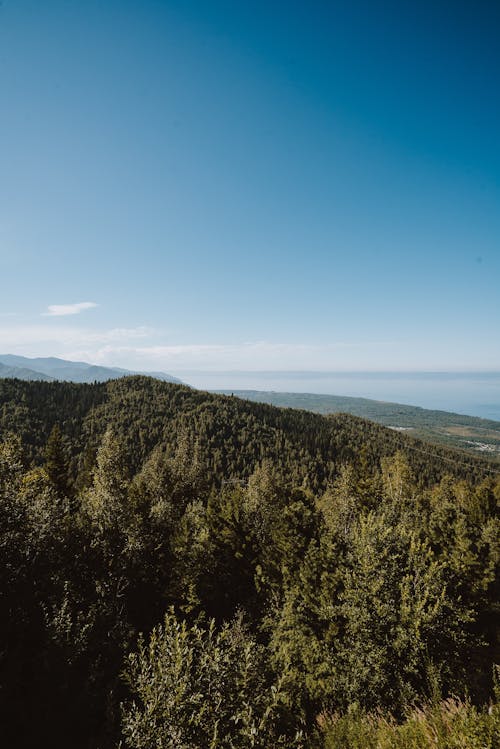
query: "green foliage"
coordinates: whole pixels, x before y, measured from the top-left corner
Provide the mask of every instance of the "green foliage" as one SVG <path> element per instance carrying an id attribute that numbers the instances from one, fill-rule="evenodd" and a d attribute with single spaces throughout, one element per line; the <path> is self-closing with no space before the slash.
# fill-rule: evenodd
<path id="1" fill-rule="evenodd" d="M 124 703 L 124 739 L 129 747 L 171 746 L 178 730 L 180 746 L 291 746 L 300 723 L 303 745 L 313 747 L 318 715 L 336 715 L 323 721 L 329 746 L 371 746 L 428 746 L 414 738 L 450 725 L 450 736 L 479 736 L 486 747 L 494 721 L 483 709 L 492 697 L 491 665 L 498 659 L 500 482 L 486 476 L 481 461 L 429 458 L 413 452 L 403 436 L 349 416 L 326 418 L 216 396 L 140 377 L 99 385 L 0 382 L 0 424 L 5 433 L 0 452 L 0 716 L 7 745 L 112 749 L 121 739 L 120 703 Z M 146 635 L 130 659 L 141 631 Z M 127 662 L 128 682 L 120 677 Z"/>
<path id="2" fill-rule="evenodd" d="M 500 744 L 500 709 L 497 703 L 487 709 L 479 710 L 469 700 L 463 701 L 451 698 L 445 701 L 411 710 L 403 722 L 398 724 L 391 716 L 384 716 L 379 713 L 367 714 L 355 709 L 343 715 L 321 716 L 320 722 L 324 736 L 324 749 L 496 749 Z"/>
<path id="3" fill-rule="evenodd" d="M 44 468 L 50 483 L 60 498 L 68 497 L 70 493 L 69 472 L 68 462 L 66 457 L 60 428 L 56 423 L 50 434 L 45 447 L 44 456 L 45 459 Z"/>
<path id="4" fill-rule="evenodd" d="M 436 556 L 426 541 L 419 538 L 418 532 L 391 523 L 383 514 L 370 512 L 356 523 L 351 534 L 342 591 L 340 611 L 343 622 L 344 638 L 337 648 L 335 673 L 337 687 L 346 703 L 356 702 L 368 708 L 379 706 L 399 709 L 426 687 L 426 667 L 429 660 L 445 674 L 449 686 L 453 683 L 461 664 L 454 664 L 454 655 L 459 648 L 462 654 L 466 650 L 464 626 L 473 619 L 473 614 L 446 594 L 447 575 L 445 566 Z"/>
<path id="5" fill-rule="evenodd" d="M 487 477 L 492 466 L 488 461 L 438 447 L 429 448 L 405 435 L 355 416 L 340 414 L 326 417 L 305 411 L 277 408 L 264 404 L 196 391 L 189 388 L 144 377 L 131 377 L 92 385 L 63 382 L 27 382 L 0 378 L 0 433 L 13 432 L 21 437 L 29 458 L 41 465 L 47 440 L 55 424 L 59 425 L 69 467 L 70 478 L 80 486 L 85 485 L 89 476 L 89 464 L 109 425 L 122 446 L 130 472 L 136 474 L 156 446 L 161 445 L 171 456 L 179 446 L 180 436 L 191 442 L 191 449 L 185 454 L 203 467 L 205 482 L 218 486 L 228 479 L 248 479 L 259 464 L 269 458 L 277 475 L 302 487 L 304 480 L 315 493 L 326 488 L 343 463 L 356 463 L 364 450 L 363 460 L 371 473 L 379 466 L 379 458 L 403 451 L 420 485 L 433 484 L 448 473 L 470 480 Z"/>
<path id="6" fill-rule="evenodd" d="M 213 619 L 205 629 L 196 624 L 189 627 L 171 612 L 165 616 L 164 624 L 154 628 L 148 642 L 140 639 L 138 651 L 129 655 L 126 676 L 134 700 L 123 709 L 123 730 L 126 746 L 132 749 L 149 749 L 153 746 L 163 749 L 216 749 L 225 747 L 243 749 L 285 746 L 290 748 L 302 746 L 300 729 L 294 725 L 286 706 L 287 700 L 283 680 L 271 683 L 267 669 L 264 649 L 252 640 L 239 618 L 217 630 Z"/>
<path id="7" fill-rule="evenodd" d="M 500 457 L 500 424 L 496 421 L 439 410 L 424 409 L 420 407 L 363 398 L 305 393 L 288 393 L 253 391 L 231 391 L 236 397 L 286 408 L 301 409 L 324 415 L 340 413 L 345 413 L 371 420 L 382 425 L 406 431 L 411 435 L 430 443 L 442 444 L 471 452 L 481 450 L 488 445 L 487 454 L 495 463 L 492 468 L 497 468 Z"/>

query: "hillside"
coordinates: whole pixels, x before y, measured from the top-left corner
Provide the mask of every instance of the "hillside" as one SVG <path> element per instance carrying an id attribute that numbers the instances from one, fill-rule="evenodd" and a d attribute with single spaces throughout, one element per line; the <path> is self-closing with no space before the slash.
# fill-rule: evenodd
<path id="1" fill-rule="evenodd" d="M 395 733 L 393 746 L 408 746 L 416 720 L 428 736 L 442 729 L 450 739 L 447 746 L 480 746 L 495 749 L 500 717 L 494 698 L 493 666 L 498 650 L 498 509 L 500 478 L 492 464 L 475 456 L 425 443 L 360 417 L 344 414 L 327 416 L 208 393 L 146 377 L 131 377 L 91 384 L 0 379 L 0 695 L 0 720 L 6 746 L 88 749 L 230 748 L 345 749 L 345 736 L 358 731 L 362 749 L 380 745 L 363 741 L 369 729 Z M 430 749 L 424 738 L 412 746 Z"/>
<path id="2" fill-rule="evenodd" d="M 408 432 L 413 436 L 426 441 L 461 449 L 500 461 L 500 422 L 446 411 L 425 409 L 415 406 L 355 397 L 304 393 L 274 392 L 247 390 L 225 390 L 216 392 L 233 395 L 241 398 L 286 408 L 298 408 L 325 415 L 342 412 L 368 419 L 393 429 Z"/>
<path id="3" fill-rule="evenodd" d="M 323 487 L 340 469 L 343 464 L 363 456 L 370 466 L 377 466 L 381 457 L 402 450 L 422 482 L 434 481 L 449 473 L 458 477 L 478 479 L 494 473 L 490 463 L 477 457 L 439 447 L 432 448 L 418 440 L 365 419 L 347 414 L 324 416 L 297 409 L 286 409 L 229 396 L 213 394 L 144 377 L 132 377 L 91 385 L 54 382 L 29 383 L 13 380 L 0 380 L 0 434 L 12 431 L 22 436 L 31 460 L 40 461 L 44 445 L 54 424 L 59 424 L 67 444 L 75 477 L 81 469 L 82 456 L 86 450 L 95 451 L 107 427 L 111 426 L 125 446 L 132 469 L 137 469 L 156 445 L 174 446 L 181 433 L 195 442 L 210 475 L 215 483 L 232 478 L 247 478 L 259 462 L 267 458 L 285 475 L 299 484 L 306 479 L 315 488 Z"/>
<path id="4" fill-rule="evenodd" d="M 102 382 L 127 376 L 139 374 L 145 374 L 115 367 L 108 367 L 92 365 L 84 362 L 76 362 L 53 357 L 30 358 L 8 354 L 0 355 L 0 377 L 17 378 L 23 380 L 56 380 L 83 383 Z M 178 379 L 168 374 L 161 372 L 155 372 L 150 375 L 163 381 L 181 383 Z"/>

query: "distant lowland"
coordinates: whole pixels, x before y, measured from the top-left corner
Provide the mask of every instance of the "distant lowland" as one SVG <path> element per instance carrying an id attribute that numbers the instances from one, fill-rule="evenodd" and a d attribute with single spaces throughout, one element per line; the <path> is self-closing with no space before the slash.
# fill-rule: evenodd
<path id="1" fill-rule="evenodd" d="M 0 378 L 14 378 L 31 381 L 68 381 L 78 383 L 106 382 L 106 381 L 132 375 L 145 374 L 166 382 L 181 383 L 179 379 L 169 374 L 161 372 L 139 372 L 113 367 L 108 367 L 93 365 L 83 362 L 76 362 L 53 357 L 31 358 L 8 354 L 0 355 Z"/>
<path id="2" fill-rule="evenodd" d="M 324 394 L 374 400 L 420 407 L 424 409 L 437 410 L 469 415 L 489 420 L 500 421 L 500 372 L 494 371 L 396 371 L 208 371 L 182 370 L 174 373 L 193 387 L 213 391 L 246 391 L 250 390 L 283 393 L 293 393 Z"/>
<path id="3" fill-rule="evenodd" d="M 439 410 L 426 409 L 421 407 L 356 397 L 309 393 L 277 392 L 250 390 L 220 390 L 216 392 L 256 402 L 264 403 L 284 408 L 301 409 L 321 414 L 345 413 L 369 419 L 394 430 L 403 432 L 428 442 L 442 444 L 452 447 L 458 448 L 500 461 L 500 421 L 487 419 Z"/>

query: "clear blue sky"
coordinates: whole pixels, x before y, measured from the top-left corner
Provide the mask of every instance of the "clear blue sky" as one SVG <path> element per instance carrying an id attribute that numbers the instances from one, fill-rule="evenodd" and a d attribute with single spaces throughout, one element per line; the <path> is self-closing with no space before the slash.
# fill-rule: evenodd
<path id="1" fill-rule="evenodd" d="M 500 370 L 500 3 L 491 0 L 414 2 L 361 0 L 317 2 L 135 0 L 3 0 L 0 10 L 0 353 L 62 356 L 108 364 L 175 371 L 185 369 Z"/>

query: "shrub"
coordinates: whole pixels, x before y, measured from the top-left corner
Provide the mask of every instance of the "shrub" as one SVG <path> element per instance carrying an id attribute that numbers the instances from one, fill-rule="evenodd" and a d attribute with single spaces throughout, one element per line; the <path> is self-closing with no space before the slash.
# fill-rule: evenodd
<path id="1" fill-rule="evenodd" d="M 283 680 L 271 684 L 263 649 L 251 638 L 239 618 L 217 630 L 212 619 L 206 629 L 196 624 L 190 627 L 171 612 L 166 615 L 164 624 L 154 628 L 147 644 L 141 637 L 137 651 L 129 656 L 126 677 L 134 699 L 123 708 L 123 733 L 125 746 L 134 749 L 200 749 L 289 747 L 301 747 L 301 733 L 288 713 Z"/>

